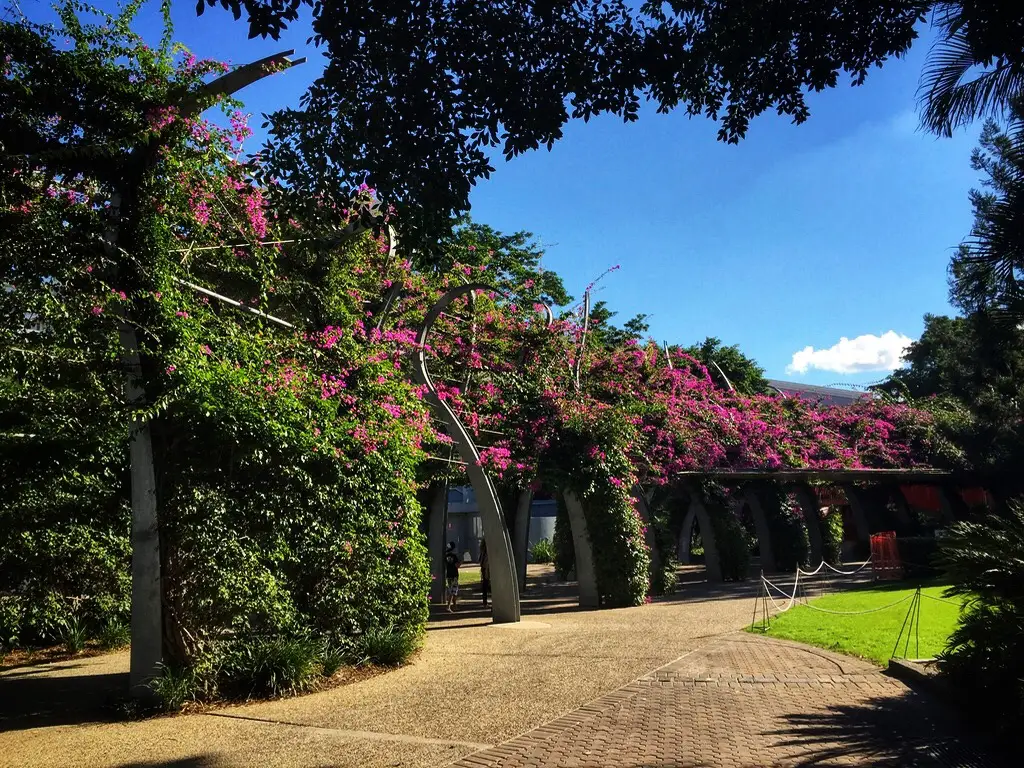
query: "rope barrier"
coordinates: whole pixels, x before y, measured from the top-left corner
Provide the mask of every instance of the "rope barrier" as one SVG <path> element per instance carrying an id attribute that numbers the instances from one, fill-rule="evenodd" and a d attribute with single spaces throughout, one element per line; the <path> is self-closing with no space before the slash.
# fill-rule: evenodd
<path id="1" fill-rule="evenodd" d="M 912 599 L 914 595 L 910 594 L 892 603 L 876 608 L 859 611 L 834 611 L 815 606 L 810 603 L 805 603 L 804 606 L 812 610 L 833 615 L 845 615 L 852 616 L 869 614 L 888 609 Z"/>

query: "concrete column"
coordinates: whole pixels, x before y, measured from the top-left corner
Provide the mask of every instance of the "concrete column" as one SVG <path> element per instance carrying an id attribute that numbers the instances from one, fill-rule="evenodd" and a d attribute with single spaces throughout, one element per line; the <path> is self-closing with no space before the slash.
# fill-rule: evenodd
<path id="1" fill-rule="evenodd" d="M 815 566 L 823 560 L 823 541 L 821 527 L 820 502 L 813 488 L 805 483 L 793 485 L 792 489 L 803 517 L 808 534 L 811 559 L 811 564 Z"/>
<path id="2" fill-rule="evenodd" d="M 514 521 L 513 538 L 513 551 L 519 588 L 521 590 L 525 589 L 526 582 L 529 540 L 530 517 L 533 498 L 533 491 L 525 489 L 519 493 Z"/>
<path id="3" fill-rule="evenodd" d="M 594 565 L 593 553 L 585 516 L 581 502 L 573 491 L 565 490 L 563 494 L 571 525 L 575 555 L 575 568 L 579 589 L 579 606 L 586 608 L 599 608 L 600 598 Z"/>
<path id="4" fill-rule="evenodd" d="M 688 485 L 687 489 L 690 500 L 690 508 L 688 514 L 693 513 L 699 523 L 705 554 L 706 579 L 710 582 L 722 582 L 722 574 L 715 534 L 708 507 L 709 503 L 697 485 Z M 721 513 L 727 511 L 717 510 Z"/>
<path id="5" fill-rule="evenodd" d="M 430 599 L 432 603 L 441 603 L 444 599 L 445 578 L 444 561 L 446 546 L 448 499 L 448 484 L 441 482 L 432 485 L 428 511 L 428 556 L 431 577 L 430 592 Z"/>
<path id="6" fill-rule="evenodd" d="M 939 496 L 941 507 L 941 511 L 944 522 L 951 523 L 957 520 L 965 519 L 969 513 L 969 509 L 955 486 L 943 484 L 938 487 Z"/>
<path id="7" fill-rule="evenodd" d="M 857 541 L 870 549 L 870 526 L 869 521 L 871 516 L 869 511 L 873 503 L 869 493 L 865 490 L 852 484 L 842 484 L 842 488 L 850 505 L 855 528 Z"/>
<path id="8" fill-rule="evenodd" d="M 633 497 L 646 530 L 645 535 L 645 541 L 650 552 L 650 566 L 652 573 L 660 569 L 661 559 L 661 554 L 658 548 L 652 512 L 649 505 L 650 496 L 638 485 L 633 491 Z"/>
<path id="9" fill-rule="evenodd" d="M 765 502 L 762 496 L 765 492 L 765 488 L 751 485 L 743 489 L 742 495 L 738 500 L 741 505 L 745 501 L 749 506 L 753 517 L 760 550 L 760 562 L 762 570 L 766 572 L 774 572 L 776 568 L 770 528 L 768 523 Z"/>
<path id="10" fill-rule="evenodd" d="M 677 558 L 681 564 L 690 564 L 692 555 L 691 550 L 693 530 L 696 519 L 696 508 L 691 504 L 684 518 L 682 526 L 677 543 Z"/>
<path id="11" fill-rule="evenodd" d="M 887 488 L 888 495 L 895 510 L 895 516 L 896 522 L 901 529 L 906 530 L 913 528 L 914 522 L 909 505 L 900 485 L 892 485 Z"/>

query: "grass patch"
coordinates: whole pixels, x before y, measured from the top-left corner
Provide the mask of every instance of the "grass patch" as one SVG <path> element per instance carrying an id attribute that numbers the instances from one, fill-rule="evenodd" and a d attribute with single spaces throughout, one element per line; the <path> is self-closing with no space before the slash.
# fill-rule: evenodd
<path id="1" fill-rule="evenodd" d="M 459 583 L 460 587 L 473 586 L 479 585 L 481 581 L 480 567 L 477 565 L 475 566 L 462 566 L 459 570 Z"/>
<path id="2" fill-rule="evenodd" d="M 887 664 L 911 604 L 909 599 L 897 605 L 873 613 L 851 616 L 827 614 L 801 604 L 772 620 L 768 635 L 801 642 L 826 649 L 864 658 L 883 666 Z M 933 657 L 945 648 L 949 637 L 955 628 L 959 617 L 959 604 L 933 600 L 923 596 L 921 601 L 919 641 L 920 658 Z M 816 608 L 848 612 L 876 609 L 913 595 L 915 588 L 901 588 L 891 585 L 880 585 L 816 598 L 811 602 Z M 943 599 L 944 586 L 930 586 L 922 589 L 922 594 Z M 917 656 L 913 636 L 907 653 L 911 657 Z M 902 652 L 905 639 L 899 644 Z"/>

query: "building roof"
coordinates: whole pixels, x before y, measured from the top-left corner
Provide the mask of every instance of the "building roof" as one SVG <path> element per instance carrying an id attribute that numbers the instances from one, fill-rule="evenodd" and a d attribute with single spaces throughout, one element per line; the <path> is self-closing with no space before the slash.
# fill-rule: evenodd
<path id="1" fill-rule="evenodd" d="M 872 393 L 854 390 L 819 386 L 800 383 L 769 379 L 767 384 L 789 396 L 794 396 L 806 400 L 831 405 L 849 405 L 861 399 L 873 397 Z"/>

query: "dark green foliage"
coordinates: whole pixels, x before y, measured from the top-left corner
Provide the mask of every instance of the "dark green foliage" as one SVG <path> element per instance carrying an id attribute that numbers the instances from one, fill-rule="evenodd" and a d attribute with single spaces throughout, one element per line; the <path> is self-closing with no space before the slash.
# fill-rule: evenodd
<path id="1" fill-rule="evenodd" d="M 553 543 L 548 539 L 544 538 L 536 542 L 530 550 L 530 558 L 533 563 L 551 563 L 555 560 L 556 554 L 556 549 Z"/>
<path id="2" fill-rule="evenodd" d="M 321 678 L 323 644 L 309 637 L 294 636 L 290 637 L 266 638 L 253 637 L 227 643 L 218 652 L 218 686 L 221 693 L 230 696 L 260 697 L 277 696 L 307 690 Z"/>
<path id="3" fill-rule="evenodd" d="M 654 557 L 652 563 L 650 580 L 652 594 L 657 595 L 669 594 L 674 591 L 678 581 L 677 568 L 679 564 L 676 558 L 676 537 L 673 533 L 670 514 L 652 511 L 654 518 L 651 523 L 654 527 L 655 537 L 655 545 L 660 555 L 657 568 L 654 567 Z"/>
<path id="4" fill-rule="evenodd" d="M 707 337 L 702 343 L 683 348 L 674 345 L 669 348 L 673 355 L 680 353 L 690 356 L 706 367 L 713 381 L 723 388 L 728 388 L 725 378 L 737 392 L 747 395 L 760 394 L 769 394 L 770 390 L 764 375 L 764 370 L 752 359 L 743 354 L 737 345 L 725 346 L 717 337 Z M 675 365 L 679 367 L 683 364 L 676 361 Z"/>
<path id="5" fill-rule="evenodd" d="M 322 645 L 320 653 L 321 672 L 324 678 L 330 678 L 352 660 L 352 653 L 342 646 L 329 640 L 325 640 Z"/>
<path id="6" fill-rule="evenodd" d="M 393 627 L 373 628 L 365 633 L 358 639 L 357 645 L 360 656 L 371 663 L 389 667 L 399 666 L 407 661 L 422 645 L 422 634 L 404 629 L 397 629 Z"/>
<path id="7" fill-rule="evenodd" d="M 1012 502 L 1006 515 L 990 515 L 979 521 L 956 522 L 942 540 L 938 562 L 952 582 L 947 595 L 966 597 L 965 611 L 944 655 L 946 672 L 970 702 L 973 713 L 1002 729 L 1007 735 L 1016 734 L 1024 723 L 1024 503 Z"/>
<path id="8" fill-rule="evenodd" d="M 104 624 L 96 638 L 101 649 L 106 650 L 113 650 L 123 648 L 129 646 L 131 641 L 131 633 L 129 624 L 117 618 L 111 618 Z"/>
<path id="9" fill-rule="evenodd" d="M 842 562 L 843 521 L 841 512 L 837 509 L 830 509 L 827 515 L 820 519 L 820 529 L 822 537 L 822 548 L 823 558 L 825 562 L 836 565 Z"/>
<path id="10" fill-rule="evenodd" d="M 553 542 L 554 552 L 554 563 L 557 574 L 565 581 L 575 569 L 575 550 L 570 521 L 562 494 L 557 494 L 557 512 Z"/>
<path id="11" fill-rule="evenodd" d="M 210 689 L 210 681 L 194 667 L 184 667 L 180 668 L 165 666 L 161 669 L 161 674 L 148 683 L 163 710 L 170 712 L 177 712 L 190 703 L 200 701 Z"/>
<path id="12" fill-rule="evenodd" d="M 897 536 L 897 546 L 905 576 L 914 578 L 934 576 L 940 571 L 934 561 L 939 550 L 939 539 L 933 536 Z"/>
<path id="13" fill-rule="evenodd" d="M 610 112 L 629 122 L 637 119 L 642 98 L 650 98 L 662 112 L 677 109 L 721 120 L 720 140 L 735 142 L 745 135 L 750 119 L 771 109 L 802 123 L 809 115 L 804 93 L 837 85 L 841 72 L 862 83 L 870 67 L 909 49 L 923 5 L 873 2 L 773 3 L 770 10 L 750 0 L 651 2 L 637 8 L 616 0 L 603 3 L 503 0 L 499 2 L 334 0 L 313 4 L 313 39 L 328 51 L 327 66 L 299 109 L 273 115 L 268 166 L 295 187 L 319 191 L 351 189 L 366 179 L 381 192 L 385 203 L 396 205 L 413 240 L 424 243 L 449 227 L 452 215 L 467 210 L 472 184 L 490 175 L 495 148 L 508 158 L 557 142 L 567 121 Z M 294 0 L 271 11 L 259 0 L 222 0 L 249 13 L 253 34 L 275 34 L 295 8 Z"/>

